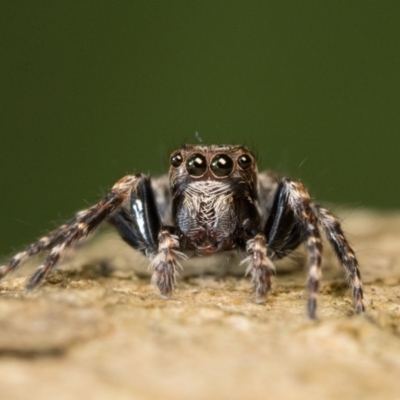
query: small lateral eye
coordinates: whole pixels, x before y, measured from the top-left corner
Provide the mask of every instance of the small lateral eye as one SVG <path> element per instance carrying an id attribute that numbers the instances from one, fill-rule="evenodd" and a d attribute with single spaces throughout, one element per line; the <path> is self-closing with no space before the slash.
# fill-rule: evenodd
<path id="1" fill-rule="evenodd" d="M 211 169 L 215 176 L 222 177 L 227 176 L 232 172 L 233 168 L 233 162 L 231 158 L 227 155 L 225 154 L 219 154 L 214 157 L 211 162 Z"/>
<path id="2" fill-rule="evenodd" d="M 207 162 L 205 157 L 201 154 L 192 154 L 188 159 L 186 163 L 186 168 L 188 172 L 191 176 L 200 176 L 204 174 L 207 168 Z"/>
<path id="3" fill-rule="evenodd" d="M 180 166 L 182 163 L 183 159 L 180 153 L 176 153 L 172 155 L 170 161 L 172 166 L 176 168 Z"/>
<path id="4" fill-rule="evenodd" d="M 240 168 L 245 169 L 249 168 L 251 166 L 252 162 L 252 161 L 251 157 L 245 154 L 244 154 L 240 156 L 239 156 L 237 161 Z"/>

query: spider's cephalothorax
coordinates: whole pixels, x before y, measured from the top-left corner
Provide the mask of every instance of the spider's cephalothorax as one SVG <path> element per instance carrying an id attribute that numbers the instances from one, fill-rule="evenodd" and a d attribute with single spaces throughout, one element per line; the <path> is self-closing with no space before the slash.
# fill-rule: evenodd
<path id="1" fill-rule="evenodd" d="M 172 194 L 172 212 L 175 224 L 180 233 L 181 245 L 186 249 L 209 253 L 213 253 L 237 247 L 239 238 L 244 237 L 245 224 L 259 226 L 260 218 L 257 205 L 257 171 L 253 155 L 245 148 L 241 146 L 185 146 L 171 155 L 170 182 Z"/>
<path id="2" fill-rule="evenodd" d="M 14 270 L 32 255 L 45 251 L 49 252 L 48 256 L 30 279 L 26 287 L 33 290 L 61 258 L 68 248 L 91 233 L 104 221 L 111 223 L 127 243 L 150 258 L 154 281 L 163 297 L 171 296 L 175 282 L 179 257 L 186 257 L 182 252 L 189 254 L 208 254 L 236 249 L 246 254 L 247 272 L 251 274 L 254 287 L 254 295 L 257 302 L 264 301 L 271 287 L 271 279 L 274 269 L 272 261 L 284 257 L 301 244 L 305 244 L 309 257 L 308 292 L 308 316 L 315 318 L 316 301 L 321 274 L 322 243 L 319 228 L 324 231 L 346 273 L 351 288 L 356 312 L 364 312 L 362 284 L 356 257 L 345 237 L 338 221 L 328 210 L 314 204 L 302 183 L 268 172 L 258 173 L 254 155 L 244 146 L 211 146 L 187 145 L 171 153 L 169 177 L 162 177 L 152 181 L 145 175 L 128 175 L 117 182 L 106 197 L 94 206 L 80 212 L 68 223 L 51 232 L 16 255 L 6 264 L 0 268 L 0 278 Z"/>

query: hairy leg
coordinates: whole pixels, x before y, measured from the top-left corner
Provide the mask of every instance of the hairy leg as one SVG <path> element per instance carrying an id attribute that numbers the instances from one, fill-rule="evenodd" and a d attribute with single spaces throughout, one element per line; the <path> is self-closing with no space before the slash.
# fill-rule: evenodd
<path id="1" fill-rule="evenodd" d="M 158 237 L 161 227 L 161 222 L 159 213 L 155 198 L 155 194 L 151 184 L 150 178 L 144 175 L 140 175 L 135 189 L 131 191 L 129 202 L 126 202 L 124 206 L 118 209 L 108 218 L 108 222 L 112 224 L 116 228 L 122 239 L 135 249 L 141 251 L 146 255 L 151 257 L 157 252 L 158 246 Z"/>
<path id="2" fill-rule="evenodd" d="M 365 312 L 365 307 L 363 303 L 363 293 L 361 276 L 357 260 L 353 250 L 346 239 L 342 229 L 338 220 L 331 212 L 319 206 L 313 206 L 314 213 L 317 215 L 318 219 L 326 234 L 328 239 L 332 246 L 345 272 L 348 281 L 352 290 L 352 294 L 355 308 L 357 313 Z"/>
<path id="3" fill-rule="evenodd" d="M 318 291 L 321 277 L 321 257 L 323 248 L 317 222 L 317 218 L 311 207 L 311 200 L 307 190 L 300 182 L 287 179 L 283 181 L 288 203 L 300 228 L 301 235 L 309 255 L 308 293 L 308 316 L 313 319 L 316 317 L 316 311 Z"/>
<path id="4" fill-rule="evenodd" d="M 27 289 L 33 289 L 41 282 L 46 275 L 56 264 L 70 247 L 79 240 L 86 237 L 97 228 L 99 224 L 103 221 L 119 206 L 124 202 L 129 195 L 132 189 L 136 186 L 139 175 L 128 175 L 117 182 L 105 198 L 95 205 L 78 213 L 76 217 L 68 223 L 62 226 L 30 246 L 24 251 L 17 254 L 10 261 L 0 268 L 0 278 L 14 270 L 24 261 L 33 255 L 46 250 L 50 250 L 50 254 L 30 279 L 27 285 Z"/>

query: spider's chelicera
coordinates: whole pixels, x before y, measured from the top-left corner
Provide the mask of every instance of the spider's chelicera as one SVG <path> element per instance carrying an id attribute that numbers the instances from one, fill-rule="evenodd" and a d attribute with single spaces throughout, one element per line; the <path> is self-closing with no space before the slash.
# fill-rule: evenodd
<path id="1" fill-rule="evenodd" d="M 317 292 L 321 276 L 321 260 L 322 246 L 320 227 L 324 231 L 345 271 L 351 288 L 356 312 L 364 312 L 362 283 L 356 257 L 345 237 L 338 221 L 329 211 L 313 203 L 306 189 L 300 182 L 279 176 L 270 172 L 258 173 L 254 155 L 244 146 L 219 146 L 187 145 L 171 153 L 169 175 L 153 180 L 142 174 L 128 175 L 117 182 L 105 198 L 95 205 L 78 213 L 69 223 L 61 226 L 13 257 L 9 262 L 0 268 L 0 278 L 14 270 L 31 256 L 47 250 L 49 255 L 28 281 L 27 288 L 34 289 L 62 257 L 68 248 L 94 231 L 103 221 L 107 221 L 114 226 L 124 241 L 150 258 L 154 281 L 163 297 L 169 297 L 172 293 L 176 279 L 178 263 L 177 258 L 200 254 L 209 254 L 237 249 L 245 255 L 244 260 L 248 265 L 247 271 L 252 277 L 256 302 L 263 302 L 271 287 L 271 277 L 274 270 L 273 261 L 284 257 L 301 244 L 305 244 L 309 257 L 308 288 L 308 316 L 315 318 Z"/>

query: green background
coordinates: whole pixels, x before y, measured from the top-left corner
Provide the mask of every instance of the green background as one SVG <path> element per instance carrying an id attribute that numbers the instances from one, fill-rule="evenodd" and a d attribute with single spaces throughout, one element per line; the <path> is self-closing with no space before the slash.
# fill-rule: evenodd
<path id="1" fill-rule="evenodd" d="M 260 166 L 277 170 L 302 180 L 317 199 L 356 208 L 397 208 L 399 195 L 398 172 L 400 113 L 400 1 L 283 1 L 74 1 L 63 1 L 1 1 L 0 6 L 0 185 L 1 229 L 0 254 L 5 255 L 20 248 L 98 199 L 120 177 L 131 172 L 164 173 L 167 169 L 169 151 L 185 142 L 196 143 L 195 131 L 207 143 L 246 144 L 258 154 Z"/>

